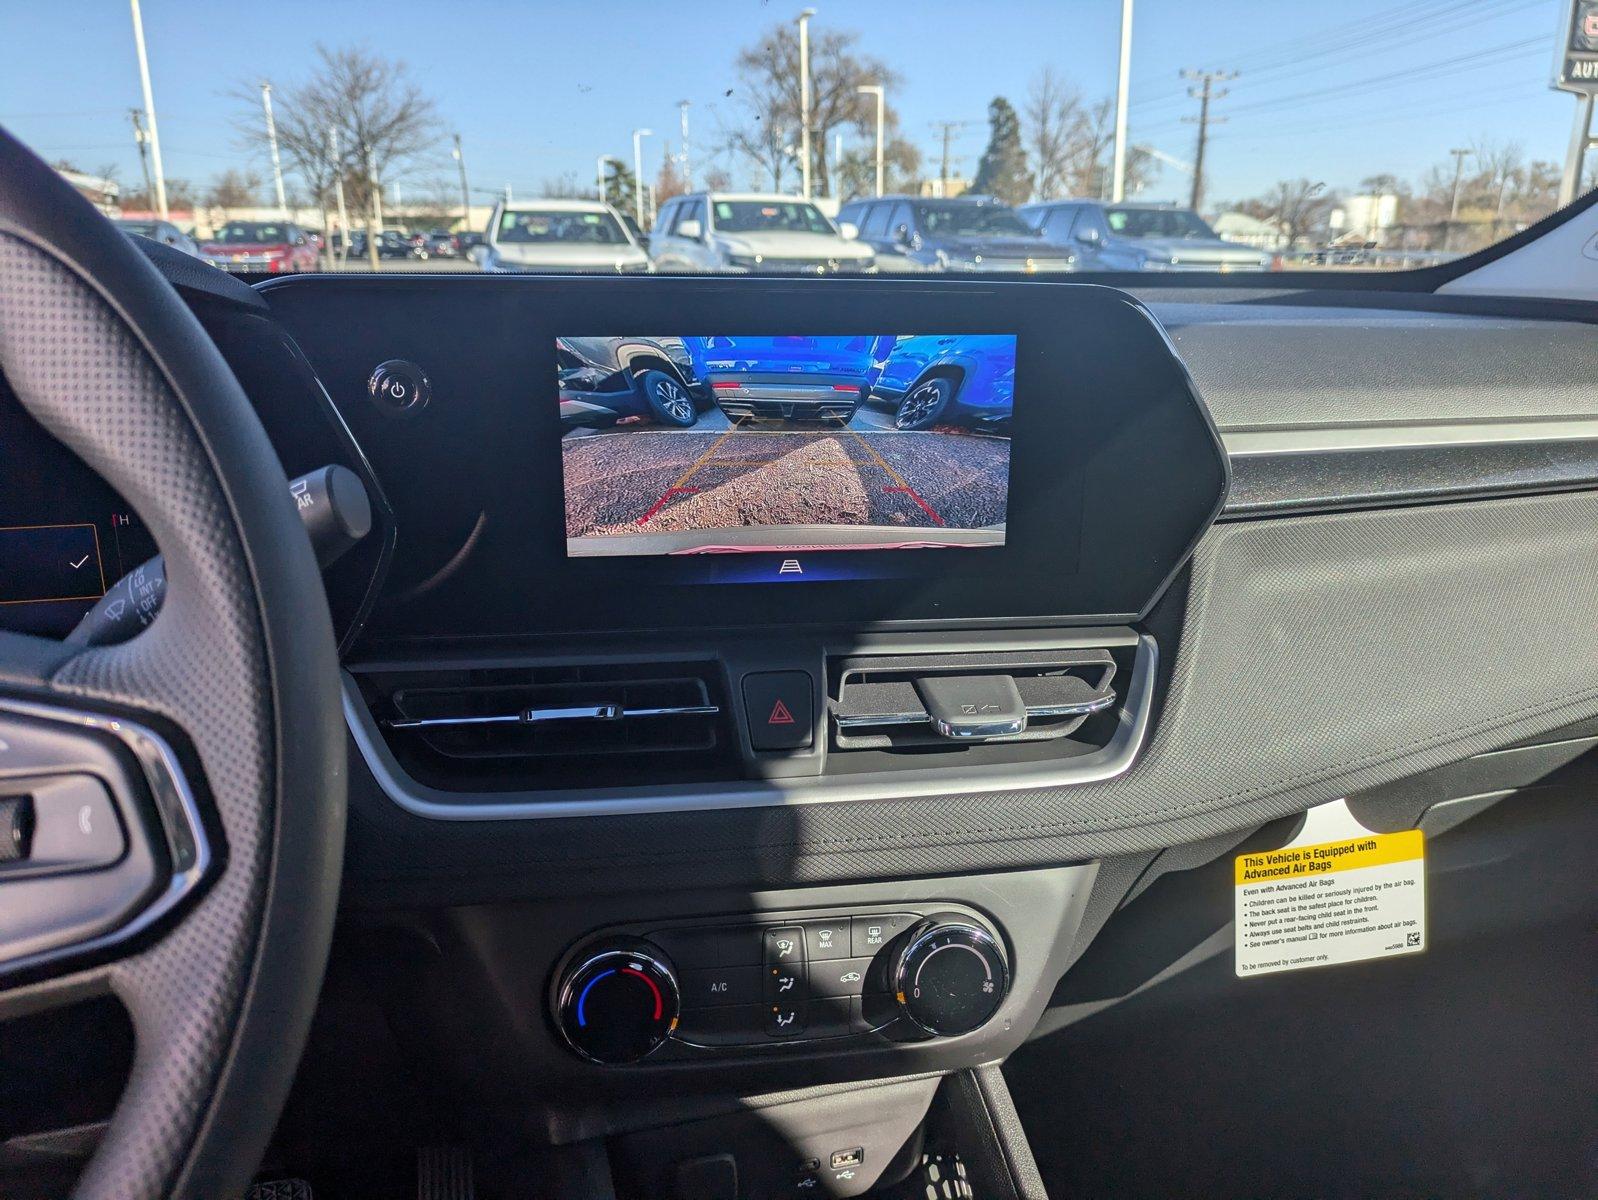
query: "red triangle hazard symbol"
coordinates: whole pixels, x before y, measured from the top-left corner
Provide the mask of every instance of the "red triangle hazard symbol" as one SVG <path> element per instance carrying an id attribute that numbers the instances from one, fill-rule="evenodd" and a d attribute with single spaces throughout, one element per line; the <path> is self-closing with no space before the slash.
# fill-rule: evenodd
<path id="1" fill-rule="evenodd" d="M 782 700 L 778 698 L 768 718 L 768 725 L 783 725 L 795 723 L 795 719 Z"/>

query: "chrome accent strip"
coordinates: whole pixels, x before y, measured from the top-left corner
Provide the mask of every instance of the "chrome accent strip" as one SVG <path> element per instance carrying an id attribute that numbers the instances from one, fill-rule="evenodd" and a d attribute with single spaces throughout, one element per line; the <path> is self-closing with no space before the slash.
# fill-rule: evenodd
<path id="1" fill-rule="evenodd" d="M 159 734 L 135 720 L 0 696 L 0 711 L 102 732 L 118 739 L 137 761 L 154 798 L 173 861 L 174 871 L 162 893 L 124 925 L 91 939 L 5 962 L 0 968 L 7 973 L 111 947 L 147 929 L 177 907 L 205 878 L 213 863 L 213 853 L 196 799 L 173 749 Z"/>
<path id="2" fill-rule="evenodd" d="M 925 711 L 878 714 L 854 714 L 843 716 L 835 715 L 834 719 L 839 729 L 848 729 L 925 724 L 929 719 Z M 1109 693 L 1084 702 L 1056 705 L 1026 706 L 1027 718 L 1050 718 L 1064 716 L 1090 715 L 1112 707 L 1116 701 L 1116 695 Z"/>
<path id="3" fill-rule="evenodd" d="M 720 706 L 708 705 L 626 709 L 613 703 L 595 706 L 524 710 L 517 714 L 391 720 L 382 722 L 391 729 L 447 728 L 497 724 L 532 724 L 576 720 L 612 721 L 633 718 L 690 715 L 719 715 Z"/>
<path id="4" fill-rule="evenodd" d="M 1576 441 L 1598 439 L 1598 418 L 1587 417 L 1495 422 L 1411 422 L 1386 425 L 1225 430 L 1220 437 L 1230 457 L 1245 457 L 1257 455 L 1369 450 L 1452 445 L 1497 444 L 1544 441 Z"/>
<path id="5" fill-rule="evenodd" d="M 1138 635 L 1136 654 L 1117 728 L 1104 748 L 1060 763 L 1012 763 L 999 770 L 948 765 L 863 778 L 831 777 L 676 785 L 656 790 L 640 788 L 571 789 L 492 794 L 447 791 L 425 786 L 411 778 L 392 755 L 350 672 L 342 671 L 344 712 L 349 731 L 366 765 L 390 800 L 411 814 L 428 819 L 462 821 L 550 819 L 904 799 L 969 791 L 1005 792 L 1097 782 L 1119 776 L 1131 766 L 1149 734 L 1159 647 L 1149 635 Z"/>

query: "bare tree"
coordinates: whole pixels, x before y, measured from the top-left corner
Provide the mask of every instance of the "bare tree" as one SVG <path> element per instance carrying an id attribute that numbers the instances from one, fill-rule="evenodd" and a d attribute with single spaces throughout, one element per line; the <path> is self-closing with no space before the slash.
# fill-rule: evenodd
<path id="1" fill-rule="evenodd" d="M 1503 220 L 1508 200 L 1513 190 L 1518 188 L 1524 177 L 1524 146 L 1518 141 L 1500 142 L 1484 137 L 1473 140 L 1471 152 L 1479 171 L 1478 184 L 1486 204 L 1492 208 L 1495 237 L 1498 223 Z"/>
<path id="2" fill-rule="evenodd" d="M 253 171 L 243 171 L 230 168 L 214 179 L 205 197 L 205 203 L 213 208 L 228 209 L 254 206 L 258 201 L 262 187 L 262 178 Z"/>
<path id="3" fill-rule="evenodd" d="M 1323 182 L 1300 178 L 1280 181 L 1271 188 L 1262 199 L 1268 219 L 1277 224 L 1286 240 L 1285 247 L 1290 249 L 1325 220 L 1335 201 Z"/>
<path id="4" fill-rule="evenodd" d="M 316 46 L 317 65 L 305 81 L 279 90 L 275 97 L 275 124 L 281 155 L 325 208 L 335 181 L 342 175 L 349 204 L 361 210 L 370 210 L 373 178 L 382 182 L 415 165 L 435 147 L 442 130 L 435 103 L 411 78 L 406 64 L 359 47 L 334 48 Z M 245 145 L 260 149 L 267 145 L 258 86 L 254 82 L 237 87 L 233 94 L 243 107 L 236 123 Z M 375 238 L 368 240 L 374 263 L 377 250 Z"/>
<path id="5" fill-rule="evenodd" d="M 1033 169 L 1035 200 L 1051 200 L 1070 194 L 1079 146 L 1089 121 L 1080 92 L 1061 78 L 1052 67 L 1045 67 L 1034 79 L 1025 104 L 1024 113 L 1027 129 L 1024 141 Z"/>
<path id="6" fill-rule="evenodd" d="M 567 172 L 557 177 L 546 177 L 539 185 L 539 197 L 550 199 L 584 199 L 591 198 L 593 191 L 593 185 L 580 181 L 575 173 Z"/>
<path id="7" fill-rule="evenodd" d="M 742 110 L 736 122 L 722 132 L 724 148 L 752 162 L 778 191 L 790 175 L 803 174 L 795 153 L 802 141 L 797 31 L 787 23 L 770 29 L 758 43 L 739 52 L 735 63 L 741 85 L 735 91 Z M 892 91 L 900 77 L 880 60 L 857 52 L 858 34 L 844 31 L 813 32 L 810 45 L 812 184 L 815 195 L 830 195 L 831 133 L 847 127 L 862 136 L 875 134 L 875 100 L 857 92 L 862 84 L 880 84 Z M 888 151 L 897 136 L 898 117 L 890 107 L 885 112 L 885 126 L 890 139 L 884 155 L 908 161 L 905 150 Z"/>

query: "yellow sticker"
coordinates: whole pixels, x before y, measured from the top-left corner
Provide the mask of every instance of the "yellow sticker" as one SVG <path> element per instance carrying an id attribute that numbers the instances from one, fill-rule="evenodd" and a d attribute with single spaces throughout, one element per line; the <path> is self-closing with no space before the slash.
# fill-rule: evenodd
<path id="1" fill-rule="evenodd" d="M 1338 826 L 1360 830 L 1354 836 L 1238 855 L 1234 861 L 1235 888 L 1236 975 L 1249 976 L 1415 953 L 1425 950 L 1424 836 L 1418 829 L 1386 834 L 1363 831 L 1341 801 L 1335 801 L 1305 824 L 1306 836 Z"/>

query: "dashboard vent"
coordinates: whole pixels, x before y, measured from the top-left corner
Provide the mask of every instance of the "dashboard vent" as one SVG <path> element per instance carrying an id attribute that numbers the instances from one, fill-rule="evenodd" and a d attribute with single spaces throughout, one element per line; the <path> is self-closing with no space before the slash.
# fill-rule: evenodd
<path id="1" fill-rule="evenodd" d="M 1031 743 L 1060 743 L 1038 751 L 1054 756 L 1095 750 L 1107 742 L 1116 725 L 1131 664 L 1131 647 L 1111 649 L 1074 649 L 933 655 L 860 656 L 835 659 L 829 672 L 829 721 L 834 751 L 962 752 L 979 748 L 939 733 L 925 700 L 928 679 L 996 679 L 1012 682 L 1027 716 L 1022 732 L 982 738 L 980 747 L 1016 746 Z"/>
<path id="2" fill-rule="evenodd" d="M 516 790 L 735 777 L 738 764 L 720 670 L 711 664 L 671 663 L 651 666 L 592 664 L 362 674 L 361 689 L 393 754 L 418 782 L 452 790 Z"/>

